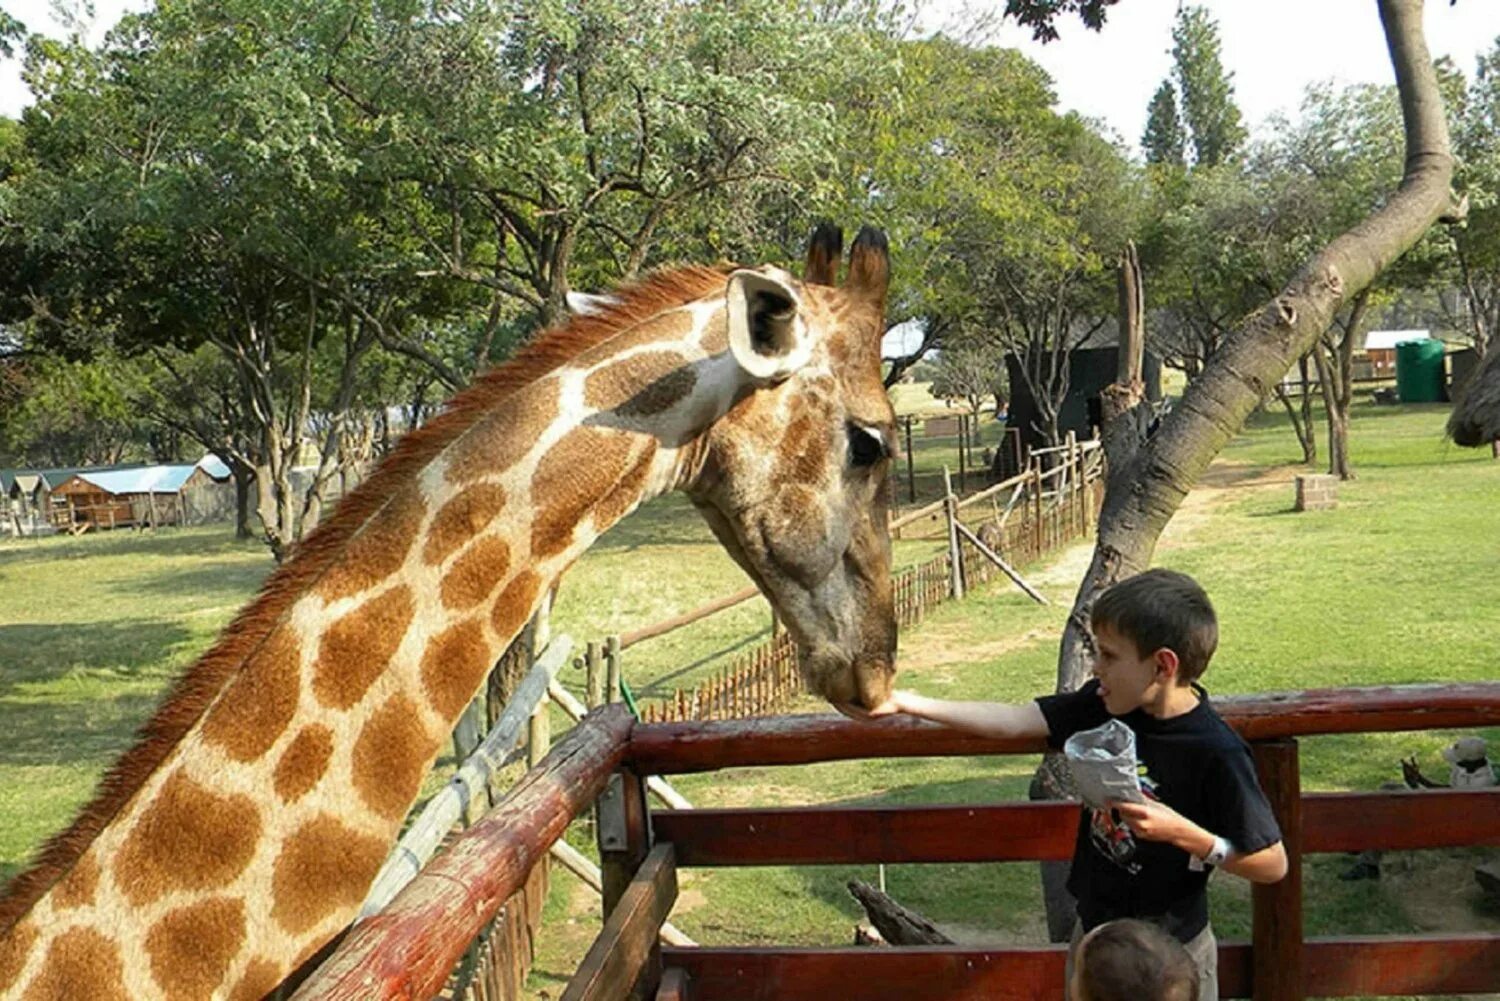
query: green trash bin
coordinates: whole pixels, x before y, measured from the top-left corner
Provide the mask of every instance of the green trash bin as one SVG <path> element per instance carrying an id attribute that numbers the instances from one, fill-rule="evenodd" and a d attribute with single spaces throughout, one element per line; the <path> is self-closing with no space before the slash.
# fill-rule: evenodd
<path id="1" fill-rule="evenodd" d="M 1444 384 L 1444 368 L 1445 346 L 1443 341 L 1434 338 L 1399 342 L 1395 346 L 1397 394 L 1401 403 L 1440 402 L 1445 399 Z"/>

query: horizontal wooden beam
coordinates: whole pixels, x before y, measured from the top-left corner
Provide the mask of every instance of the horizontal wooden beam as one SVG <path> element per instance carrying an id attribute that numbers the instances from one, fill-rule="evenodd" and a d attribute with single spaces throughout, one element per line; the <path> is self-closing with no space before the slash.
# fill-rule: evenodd
<path id="1" fill-rule="evenodd" d="M 622 758 L 632 716 L 621 703 L 596 709 L 562 739 L 539 764 L 530 770 L 492 810 L 459 836 L 379 913 L 361 922 L 297 992 L 293 999 L 346 999 L 350 1001 L 436 996 L 466 948 L 518 888 L 576 814 L 594 800 Z"/>
<path id="2" fill-rule="evenodd" d="M 1007 952 L 940 946 L 819 949 L 795 948 L 727 948 L 663 949 L 664 966 L 683 969 L 690 977 L 694 997 L 726 1001 L 974 1001 L 1062 1001 L 1066 946 L 1018 948 Z"/>
<path id="3" fill-rule="evenodd" d="M 891 948 L 673 948 L 663 950 L 663 964 L 689 973 L 695 996 L 724 1001 L 956 1001 L 1063 1001 L 1064 945 L 992 950 L 943 946 Z M 1325 997 L 1461 994 L 1500 991 L 1500 934 L 1451 934 L 1389 938 L 1359 936 L 1307 939 L 1305 946 L 1306 996 Z M 1219 983 L 1222 998 L 1249 997 L 1252 950 L 1246 942 L 1228 942 L 1219 947 Z"/>
<path id="4" fill-rule="evenodd" d="M 985 806 L 870 807 L 825 807 L 731 810 L 657 811 L 651 816 L 655 837 L 675 843 L 681 866 L 747 866 L 847 863 L 964 862 L 1071 858 L 1079 811 L 1077 803 L 1017 803 Z"/>
<path id="5" fill-rule="evenodd" d="M 661 928 L 677 897 L 676 870 L 672 844 L 663 842 L 655 846 L 644 860 L 561 996 L 561 1001 L 621 1001 L 631 996 L 631 990 L 645 968 Z"/>
<path id="6" fill-rule="evenodd" d="M 856 863 L 975 862 L 1068 859 L 1071 855 L 1078 818 L 1077 804 L 1015 802 L 968 806 L 872 807 L 811 807 L 653 812 L 653 828 L 658 838 L 675 842 L 681 866 L 747 866 Z M 1377 848 L 1396 850 L 1500 844 L 1500 789 L 1455 791 L 1439 790 L 1304 795 L 1304 851 L 1337 852 Z"/>
<path id="7" fill-rule="evenodd" d="M 745 720 L 639 724 L 633 729 L 627 758 L 643 774 L 691 773 L 730 767 L 781 765 L 864 758 L 962 756 L 982 754 L 1038 753 L 1044 748 L 1041 739 L 983 739 L 907 717 L 861 723 L 832 714 L 756 718 Z M 1232 726 L 1249 740 L 1342 733 L 1403 731 L 1500 725 L 1500 682 L 1459 685 L 1431 685 L 1335 689 L 1216 698 L 1215 705 Z"/>

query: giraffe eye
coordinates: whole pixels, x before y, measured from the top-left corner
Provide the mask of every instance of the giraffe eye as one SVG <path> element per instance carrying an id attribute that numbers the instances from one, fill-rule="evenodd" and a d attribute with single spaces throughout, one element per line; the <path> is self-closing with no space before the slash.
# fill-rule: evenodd
<path id="1" fill-rule="evenodd" d="M 854 466 L 864 468 L 872 466 L 889 455 L 884 438 L 877 430 L 852 423 L 846 425 L 849 440 L 851 460 Z"/>

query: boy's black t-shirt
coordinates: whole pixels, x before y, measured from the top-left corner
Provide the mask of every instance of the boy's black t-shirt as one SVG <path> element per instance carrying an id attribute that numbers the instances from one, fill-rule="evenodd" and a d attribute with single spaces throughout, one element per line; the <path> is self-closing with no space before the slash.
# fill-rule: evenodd
<path id="1" fill-rule="evenodd" d="M 1201 701 L 1191 712 L 1161 720 L 1139 709 L 1118 718 L 1135 732 L 1139 775 L 1143 792 L 1231 843 L 1236 854 L 1249 854 L 1279 842 L 1281 833 L 1258 782 L 1249 747 L 1210 706 L 1206 692 L 1195 686 Z M 1189 853 L 1172 845 L 1135 838 L 1124 823 L 1115 823 L 1106 812 L 1083 809 L 1067 888 L 1077 900 L 1080 920 L 1085 930 L 1119 917 L 1149 918 L 1182 942 L 1188 942 L 1207 925 L 1206 870 L 1189 869 Z M 1058 750 L 1072 734 L 1102 725 L 1111 718 L 1098 694 L 1099 681 L 1093 680 L 1075 692 L 1037 698 L 1049 728 L 1048 745 Z"/>

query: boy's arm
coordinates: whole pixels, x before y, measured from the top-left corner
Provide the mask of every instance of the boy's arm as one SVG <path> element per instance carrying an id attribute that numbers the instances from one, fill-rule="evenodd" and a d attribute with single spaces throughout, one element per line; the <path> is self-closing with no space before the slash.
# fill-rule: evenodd
<path id="1" fill-rule="evenodd" d="M 866 714 L 873 717 L 901 713 L 912 715 L 981 736 L 992 737 L 1046 737 L 1050 729 L 1038 705 L 1035 701 L 1020 705 L 985 702 L 970 702 L 935 699 L 904 691 L 896 691 L 886 703 Z"/>
<path id="2" fill-rule="evenodd" d="M 1156 801 L 1133 803 L 1120 801 L 1111 805 L 1129 825 L 1134 833 L 1147 840 L 1170 843 L 1196 858 L 1205 858 L 1215 847 L 1216 835 L 1178 813 L 1166 804 Z M 1287 859 L 1282 841 L 1277 842 L 1248 854 L 1231 853 L 1217 868 L 1256 883 L 1275 883 L 1286 875 Z"/>

